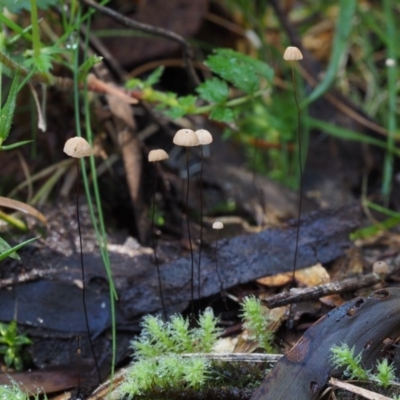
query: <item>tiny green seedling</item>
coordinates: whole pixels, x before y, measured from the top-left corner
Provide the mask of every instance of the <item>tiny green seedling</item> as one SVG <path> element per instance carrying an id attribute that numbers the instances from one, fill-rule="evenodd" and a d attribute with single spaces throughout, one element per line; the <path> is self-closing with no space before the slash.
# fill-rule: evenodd
<path id="1" fill-rule="evenodd" d="M 4 323 L 0 323 L 0 354 L 3 355 L 6 366 L 10 368 L 14 367 L 17 370 L 22 370 L 23 366 L 22 351 L 23 347 L 32 343 L 30 339 L 26 335 L 18 334 L 18 329 L 16 321 L 12 321 L 8 324 Z"/>

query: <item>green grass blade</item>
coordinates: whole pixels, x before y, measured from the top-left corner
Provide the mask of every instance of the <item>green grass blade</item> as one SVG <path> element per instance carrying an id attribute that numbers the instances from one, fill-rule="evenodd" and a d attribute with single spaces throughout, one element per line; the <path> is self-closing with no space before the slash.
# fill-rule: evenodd
<path id="1" fill-rule="evenodd" d="M 116 346 L 116 317 L 115 302 L 117 298 L 117 293 L 114 284 L 111 271 L 111 265 L 107 245 L 107 237 L 103 215 L 97 178 L 95 161 L 93 155 L 89 158 L 96 206 L 97 218 L 94 209 L 92 196 L 89 185 L 88 177 L 84 163 L 84 159 L 81 159 L 81 168 L 83 181 L 89 209 L 96 236 L 99 246 L 102 259 L 106 272 L 109 286 L 111 319 L 112 343 L 111 380 L 113 379 L 115 368 Z M 79 96 L 79 55 L 80 47 L 77 45 L 74 55 L 74 94 L 76 129 L 78 136 L 82 136 L 81 131 L 79 109 L 80 111 Z M 85 122 L 88 142 L 92 145 L 93 141 L 90 118 L 90 109 L 89 105 L 87 85 L 85 83 L 84 93 Z M 78 13 L 77 22 L 77 27 L 79 27 L 82 21 L 80 13 Z M 87 22 L 87 32 L 90 32 L 90 17 Z M 86 37 L 85 50 L 88 48 L 88 37 Z"/>
<path id="2" fill-rule="evenodd" d="M 384 161 L 383 174 L 383 179 L 381 191 L 385 202 L 388 203 L 391 190 L 393 173 L 393 166 L 394 158 L 393 149 L 395 145 L 396 119 L 396 91 L 397 69 L 395 60 L 396 56 L 397 37 L 396 26 L 394 18 L 395 12 L 394 8 L 392 7 L 393 1 L 389 0 L 384 0 L 383 4 L 387 30 L 387 36 L 388 40 L 387 49 L 387 56 L 394 61 L 394 65 L 387 67 L 388 88 L 387 86 L 389 100 L 388 109 L 388 123 L 387 150 Z"/>
<path id="3" fill-rule="evenodd" d="M 36 237 L 27 240 L 15 246 L 0 254 L 0 261 L 11 255 L 21 248 L 39 238 L 40 237 Z"/>
<path id="4" fill-rule="evenodd" d="M 300 105 L 302 109 L 317 99 L 327 91 L 334 81 L 340 62 L 341 57 L 348 45 L 348 42 L 352 27 L 352 21 L 356 10 L 357 0 L 340 0 L 340 12 L 337 21 L 330 61 L 325 75 L 323 79 L 308 97 Z"/>
<path id="5" fill-rule="evenodd" d="M 367 135 L 357 132 L 353 131 L 337 126 L 331 124 L 323 121 L 312 118 L 308 118 L 309 123 L 311 128 L 318 129 L 338 138 L 347 140 L 360 142 L 368 144 L 387 149 L 387 145 L 385 141 L 371 137 Z M 400 150 L 394 146 L 390 150 L 395 156 L 400 157 Z"/>

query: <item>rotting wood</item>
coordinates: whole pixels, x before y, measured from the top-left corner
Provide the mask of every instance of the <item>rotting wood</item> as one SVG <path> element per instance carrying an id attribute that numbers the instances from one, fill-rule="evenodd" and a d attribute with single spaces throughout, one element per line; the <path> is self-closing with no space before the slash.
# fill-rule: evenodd
<path id="1" fill-rule="evenodd" d="M 219 270 L 225 290 L 237 285 L 252 281 L 261 277 L 290 271 L 293 264 L 293 251 L 295 244 L 296 227 L 294 223 L 285 229 L 268 229 L 259 233 L 240 236 L 220 242 L 218 253 Z M 118 307 L 126 319 L 136 319 L 142 315 L 160 310 L 159 293 L 151 249 L 126 245 L 111 245 L 110 256 L 115 283 L 119 296 Z M 355 205 L 335 210 L 322 210 L 301 219 L 302 226 L 298 252 L 298 268 L 304 268 L 317 262 L 326 263 L 340 257 L 351 244 L 348 238 L 349 233 L 360 225 L 362 214 L 359 206 Z M 79 255 L 70 249 L 70 241 L 57 236 L 44 242 L 45 247 L 38 249 L 35 244 L 20 251 L 24 266 L 24 271 L 28 272 L 34 269 L 46 271 L 50 268 L 60 271 L 48 277 L 49 279 L 68 283 L 81 278 L 79 259 Z M 182 311 L 190 300 L 190 256 L 185 256 L 165 263 L 160 266 L 166 305 L 173 312 Z M 200 279 L 201 291 L 204 297 L 219 293 L 220 287 L 216 273 L 213 246 L 204 248 Z M 101 258 L 93 244 L 87 244 L 84 250 L 86 275 L 88 288 L 93 280 L 106 280 L 106 274 L 102 265 Z M 54 224 L 58 224 L 53 218 L 62 218 L 56 213 L 50 220 Z M 23 291 L 26 284 L 19 284 L 19 290 Z M 21 264 L 12 260 L 7 260 L 12 265 Z M 1 315 L 3 306 L 0 310 L 0 320 L 8 320 Z M 46 278 L 38 274 L 38 279 Z M 58 300 L 54 297 L 49 303 Z M 51 294 L 57 296 L 57 290 Z M 89 240 L 84 237 L 84 244 Z M 63 313 L 62 307 L 58 312 Z"/>
<path id="2" fill-rule="evenodd" d="M 316 398 L 327 383 L 328 379 L 335 371 L 330 361 L 332 346 L 345 343 L 350 347 L 354 347 L 355 354 L 362 352 L 362 361 L 364 366 L 368 368 L 375 364 L 377 357 L 382 356 L 385 350 L 384 339 L 389 337 L 396 338 L 400 333 L 400 288 L 389 288 L 375 291 L 368 298 L 360 297 L 352 300 L 328 313 L 307 330 L 294 347 L 277 363 L 275 367 L 252 396 L 251 400 L 284 400 L 288 399 L 307 400 Z"/>
<path id="3" fill-rule="evenodd" d="M 81 280 L 79 255 L 72 245 L 77 238 L 68 231 L 73 228 L 75 208 L 64 205 L 48 215 L 51 232 L 46 240 L 40 240 L 19 251 L 23 263 L 10 259 L 3 262 L 3 271 L 13 271 L 13 275 L 3 275 L 6 280 L 20 271 L 21 276 L 35 269 L 44 273 L 37 273 L 37 281 L 17 283 L 15 289 L 6 288 L 0 289 L 0 320 L 9 321 L 13 319 L 13 310 L 18 296 L 18 323 L 29 327 L 29 331 L 37 337 L 46 337 L 46 343 L 52 343 L 49 337 L 54 338 L 53 347 L 58 346 L 58 354 L 70 354 L 70 336 L 78 333 L 82 340 L 87 336 L 78 321 L 83 320 L 83 310 L 79 305 L 73 306 L 73 298 L 80 298 L 80 289 L 72 282 Z M 252 281 L 263 276 L 289 271 L 293 264 L 293 252 L 296 227 L 294 223 L 283 229 L 269 229 L 259 233 L 246 235 L 221 241 L 218 252 L 220 273 L 225 291 L 233 286 Z M 141 315 L 160 312 L 158 283 L 152 250 L 141 246 L 132 239 L 124 245 L 109 244 L 113 276 L 119 299 L 117 306 L 117 325 L 120 332 L 137 330 Z M 327 263 L 343 255 L 346 248 L 352 245 L 347 235 L 359 226 L 362 214 L 359 206 L 348 206 L 338 210 L 326 210 L 314 213 L 302 219 L 302 232 L 298 254 L 298 267 L 303 268 L 318 262 Z M 92 332 L 99 336 L 98 341 L 103 339 L 101 333 L 110 327 L 107 278 L 94 237 L 89 234 L 90 219 L 86 207 L 81 207 L 81 220 L 84 244 L 85 272 L 88 308 L 94 312 L 89 312 L 89 321 Z M 182 312 L 190 302 L 190 256 L 166 262 L 160 266 L 165 300 L 169 313 Z M 204 248 L 200 279 L 202 296 L 218 295 L 220 287 L 216 274 L 213 246 Z M 64 362 L 76 362 L 73 354 L 71 359 Z M 59 272 L 46 274 L 49 270 Z M 39 300 L 43 307 L 38 307 Z M 38 360 L 44 357 L 37 355 Z"/>

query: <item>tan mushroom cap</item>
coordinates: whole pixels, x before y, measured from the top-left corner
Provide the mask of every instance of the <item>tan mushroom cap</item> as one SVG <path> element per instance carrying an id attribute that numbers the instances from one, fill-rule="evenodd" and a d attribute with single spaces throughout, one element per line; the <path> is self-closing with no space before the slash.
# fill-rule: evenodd
<path id="1" fill-rule="evenodd" d="M 189 129 L 181 129 L 176 132 L 176 133 L 173 139 L 173 143 L 180 146 L 187 147 L 197 146 L 200 144 L 197 136 L 193 130 Z"/>
<path id="2" fill-rule="evenodd" d="M 385 275 L 389 272 L 389 268 L 386 262 L 384 261 L 376 261 L 373 265 L 373 273 L 376 274 L 380 276 L 384 276 Z"/>
<path id="3" fill-rule="evenodd" d="M 197 136 L 199 140 L 199 144 L 202 145 L 206 145 L 212 143 L 213 139 L 213 138 L 210 132 L 204 129 L 199 129 L 201 130 L 196 130 L 195 133 Z"/>
<path id="4" fill-rule="evenodd" d="M 93 151 L 90 145 L 84 138 L 80 137 L 75 137 L 67 140 L 64 146 L 64 147 L 63 151 L 69 156 L 75 158 L 80 158 L 89 156 L 93 154 Z"/>
<path id="5" fill-rule="evenodd" d="M 168 154 L 162 149 L 154 149 L 156 150 L 151 150 L 148 155 L 148 161 L 151 162 L 156 162 L 164 160 L 169 158 Z"/>
<path id="6" fill-rule="evenodd" d="M 303 58 L 303 56 L 301 52 L 297 47 L 290 46 L 286 48 L 286 49 L 283 56 L 284 60 L 289 61 L 293 61 L 302 60 Z"/>
<path id="7" fill-rule="evenodd" d="M 222 229 L 224 228 L 224 224 L 219 220 L 217 220 L 212 224 L 212 228 L 218 230 Z"/>

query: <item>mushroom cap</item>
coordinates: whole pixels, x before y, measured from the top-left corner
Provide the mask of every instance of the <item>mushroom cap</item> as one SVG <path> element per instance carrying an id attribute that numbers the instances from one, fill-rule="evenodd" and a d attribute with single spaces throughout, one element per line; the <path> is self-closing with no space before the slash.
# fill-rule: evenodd
<path id="1" fill-rule="evenodd" d="M 376 261 L 373 265 L 373 273 L 377 274 L 378 275 L 385 275 L 388 273 L 389 269 L 389 268 L 386 262 L 384 261 Z"/>
<path id="2" fill-rule="evenodd" d="M 289 61 L 294 61 L 303 59 L 303 56 L 301 52 L 297 47 L 290 46 L 286 48 L 286 49 L 283 56 L 284 60 Z"/>
<path id="3" fill-rule="evenodd" d="M 89 156 L 93 154 L 93 150 L 90 145 L 84 138 L 80 137 L 75 137 L 68 139 L 65 144 L 63 151 L 69 156 L 75 158 L 80 158 Z"/>
<path id="4" fill-rule="evenodd" d="M 199 144 L 202 145 L 206 145 L 212 143 L 213 139 L 213 138 L 210 132 L 204 129 L 199 129 L 201 130 L 196 130 L 195 133 L 197 136 L 199 140 Z"/>
<path id="5" fill-rule="evenodd" d="M 164 160 L 169 158 L 168 154 L 162 149 L 154 149 L 156 150 L 151 150 L 148 155 L 148 161 L 151 162 L 156 162 Z"/>
<path id="6" fill-rule="evenodd" d="M 220 220 L 216 220 L 212 225 L 212 228 L 218 230 L 222 229 L 224 228 L 224 224 Z"/>
<path id="7" fill-rule="evenodd" d="M 200 144 L 197 136 L 193 130 L 189 129 L 181 129 L 176 132 L 176 133 L 173 139 L 173 143 L 180 146 L 187 147 L 197 146 Z"/>

